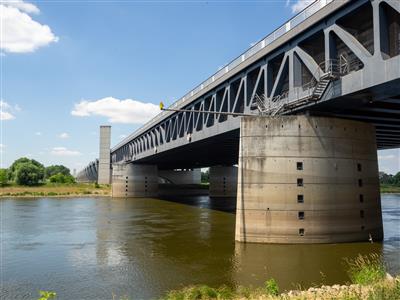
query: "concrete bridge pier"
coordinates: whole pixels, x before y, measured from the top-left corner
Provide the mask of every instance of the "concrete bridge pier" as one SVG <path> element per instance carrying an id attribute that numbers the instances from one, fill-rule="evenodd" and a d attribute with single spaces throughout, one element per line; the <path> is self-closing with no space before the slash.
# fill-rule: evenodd
<path id="1" fill-rule="evenodd" d="M 282 116 L 274 118 L 258 117 L 243 117 L 241 123 L 236 224 L 236 240 L 244 242 L 279 243 L 327 243 L 382 240 L 383 234 L 378 173 L 377 152 L 375 129 L 371 124 L 334 118 L 298 116 Z"/>
<path id="2" fill-rule="evenodd" d="M 214 166 L 210 167 L 209 176 L 209 180 L 210 184 L 209 189 L 209 197 L 236 197 L 237 193 L 238 168 L 234 166 Z"/>
<path id="3" fill-rule="evenodd" d="M 158 170 L 157 165 L 146 165 L 129 163 L 131 164 L 113 164 L 112 177 L 112 197 L 154 197 L 158 196 Z"/>

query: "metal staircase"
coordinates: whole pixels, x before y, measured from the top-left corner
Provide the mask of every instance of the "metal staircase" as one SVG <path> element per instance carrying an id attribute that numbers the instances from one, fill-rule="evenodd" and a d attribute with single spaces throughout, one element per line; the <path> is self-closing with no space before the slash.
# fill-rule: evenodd
<path id="1" fill-rule="evenodd" d="M 332 59 L 327 62 L 327 64 L 324 62 L 320 64 L 312 80 L 302 87 L 304 90 L 308 91 L 307 95 L 289 102 L 288 92 L 271 98 L 266 98 L 264 94 L 260 95 L 255 94 L 253 98 L 253 107 L 256 107 L 261 115 L 267 115 L 274 116 L 282 112 L 303 106 L 311 102 L 315 102 L 321 99 L 331 82 L 339 78 L 341 73 L 339 64 L 337 60 Z"/>
<path id="2" fill-rule="evenodd" d="M 329 73 L 325 73 L 323 77 L 320 77 L 320 79 L 315 86 L 310 98 L 315 101 L 321 98 L 328 86 L 332 79 Z"/>

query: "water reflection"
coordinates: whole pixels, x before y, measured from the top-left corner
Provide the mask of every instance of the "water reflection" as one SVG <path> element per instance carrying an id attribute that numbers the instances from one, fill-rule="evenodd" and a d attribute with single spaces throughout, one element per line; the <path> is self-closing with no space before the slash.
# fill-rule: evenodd
<path id="1" fill-rule="evenodd" d="M 278 245 L 244 244 L 234 242 L 235 218 L 235 199 L 209 199 L 205 197 L 189 197 L 170 199 L 122 199 L 100 198 L 50 199 L 0 199 L 2 213 L 3 277 L 0 298 L 9 299 L 35 299 L 38 289 L 49 289 L 57 291 L 60 299 L 111 299 L 113 293 L 119 296 L 126 295 L 133 299 L 147 299 L 157 297 L 169 290 L 192 284 L 208 284 L 213 286 L 262 285 L 265 280 L 271 277 L 275 278 L 284 290 L 299 284 L 305 287 L 315 283 L 342 283 L 348 280 L 343 258 L 374 252 L 383 254 L 391 272 L 396 273 L 400 271 L 400 196 L 383 195 L 382 200 L 384 215 L 385 240 L 383 244 L 356 243 L 352 244 L 306 245 Z"/>

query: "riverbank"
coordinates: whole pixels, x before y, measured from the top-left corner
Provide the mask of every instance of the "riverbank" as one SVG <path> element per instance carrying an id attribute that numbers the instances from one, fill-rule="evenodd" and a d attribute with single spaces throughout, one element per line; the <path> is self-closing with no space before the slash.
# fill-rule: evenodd
<path id="1" fill-rule="evenodd" d="M 212 299 L 224 299 L 241 300 L 246 299 L 269 300 L 305 300 L 309 299 L 332 300 L 363 300 L 367 299 L 372 300 L 395 300 L 400 299 L 400 277 L 393 278 L 389 275 L 386 279 L 365 285 L 360 284 L 340 285 L 313 287 L 306 290 L 293 290 L 286 293 L 277 294 L 277 290 L 272 287 L 267 285 L 263 288 L 256 289 L 244 288 L 240 288 L 235 292 L 226 287 L 222 287 L 215 289 L 207 286 L 189 287 L 179 291 L 173 291 L 167 294 L 162 300 L 177 300 Z"/>
<path id="2" fill-rule="evenodd" d="M 381 193 L 399 193 L 400 195 L 400 186 L 394 185 L 385 184 L 381 184 L 380 187 Z"/>
<path id="3" fill-rule="evenodd" d="M 387 273 L 386 268 L 381 256 L 375 252 L 367 255 L 359 255 L 353 259 L 343 258 L 347 265 L 347 272 L 351 282 L 345 285 L 323 285 L 319 287 L 312 287 L 306 290 L 301 289 L 280 293 L 278 284 L 274 279 L 270 279 L 265 282 L 263 287 L 257 288 L 249 288 L 239 287 L 236 291 L 225 286 L 218 288 L 213 288 L 206 286 L 198 286 L 188 287 L 167 293 L 163 300 L 219 299 L 229 299 L 236 300 L 247 299 L 270 300 L 298 300 L 302 299 L 341 300 L 391 300 L 400 299 L 400 275 L 393 277 Z"/>
<path id="4" fill-rule="evenodd" d="M 51 197 L 94 196 L 109 196 L 111 193 L 111 189 L 110 185 L 96 185 L 92 183 L 59 184 L 55 183 L 46 183 L 46 184 L 34 186 L 28 186 L 10 185 L 0 188 L 0 197 L 44 197 L 42 196 Z"/>

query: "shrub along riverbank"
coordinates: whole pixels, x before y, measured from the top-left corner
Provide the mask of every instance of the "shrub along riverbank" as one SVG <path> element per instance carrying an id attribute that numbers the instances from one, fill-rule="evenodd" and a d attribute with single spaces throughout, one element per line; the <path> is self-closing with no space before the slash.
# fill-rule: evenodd
<path id="1" fill-rule="evenodd" d="M 271 279 L 265 282 L 264 287 L 254 289 L 241 287 L 235 290 L 225 287 L 214 288 L 206 286 L 193 286 L 170 292 L 165 295 L 161 300 L 184 300 L 207 299 L 235 299 L 284 300 L 316 299 L 327 300 L 396 300 L 400 299 L 400 276 L 394 278 L 386 273 L 386 268 L 378 255 L 372 254 L 373 255 L 360 256 L 353 260 L 347 260 L 348 271 L 351 282 L 346 285 L 340 285 L 313 287 L 306 290 L 294 290 L 280 294 L 278 285 L 275 280 Z"/>
<path id="2" fill-rule="evenodd" d="M 400 186 L 398 185 L 385 184 L 381 184 L 380 189 L 382 194 L 383 193 L 400 193 Z"/>
<path id="3" fill-rule="evenodd" d="M 11 184 L 0 188 L 0 197 L 39 197 L 43 196 L 50 197 L 57 197 L 64 196 L 62 197 L 75 196 L 106 196 L 110 195 L 111 190 L 110 185 L 99 185 L 91 183 L 74 183 L 70 184 L 64 183 L 48 183 L 34 186 L 24 186 Z"/>

